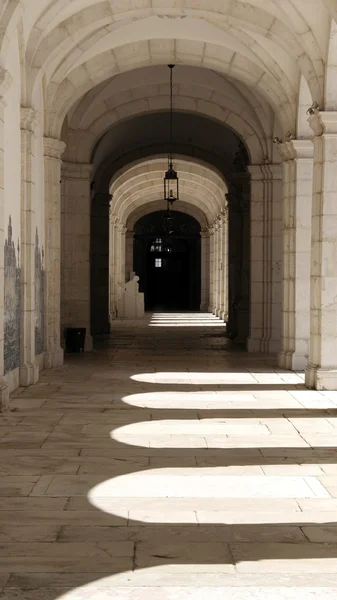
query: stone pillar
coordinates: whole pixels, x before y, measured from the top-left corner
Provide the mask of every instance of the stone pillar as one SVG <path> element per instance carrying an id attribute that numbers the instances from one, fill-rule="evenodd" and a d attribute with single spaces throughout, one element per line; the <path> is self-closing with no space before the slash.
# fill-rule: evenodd
<path id="1" fill-rule="evenodd" d="M 133 231 L 126 230 L 125 241 L 125 277 L 128 282 L 130 275 L 130 273 L 134 271 L 133 270 Z"/>
<path id="2" fill-rule="evenodd" d="M 222 252 L 223 248 L 222 231 L 222 222 L 220 214 L 217 218 L 216 226 L 217 248 L 216 273 L 217 288 L 216 291 L 216 302 L 215 315 L 219 317 L 221 313 L 222 297 L 221 298 L 222 290 Z"/>
<path id="3" fill-rule="evenodd" d="M 90 189 L 92 168 L 91 164 L 72 163 L 66 162 L 62 164 L 62 184 L 61 211 L 62 215 L 61 236 L 61 253 L 62 259 L 61 266 L 62 288 L 61 302 L 62 314 L 62 332 L 68 327 L 80 327 L 86 328 L 85 351 L 91 351 L 93 347 L 91 331 L 90 297 L 91 293 L 90 284 L 90 227 L 91 205 L 91 193 Z"/>
<path id="4" fill-rule="evenodd" d="M 122 290 L 124 289 L 124 285 L 126 280 L 125 266 L 126 260 L 125 252 L 126 244 L 126 238 L 127 228 L 121 223 L 118 224 L 119 238 L 119 249 L 118 254 L 119 258 L 118 279 L 119 287 L 118 291 L 119 291 L 118 295 L 119 299 L 122 295 Z"/>
<path id="5" fill-rule="evenodd" d="M 35 248 L 36 228 L 34 198 L 35 178 L 35 156 L 34 133 L 38 123 L 36 111 L 30 108 L 21 108 L 21 239 L 21 300 L 20 355 L 20 386 L 27 386 L 37 383 L 39 376 L 39 366 L 35 357 Z"/>
<path id="6" fill-rule="evenodd" d="M 220 229 L 218 220 L 216 220 L 214 224 L 214 292 L 213 315 L 217 316 L 219 309 L 219 293 L 220 275 L 219 271 L 220 265 Z"/>
<path id="7" fill-rule="evenodd" d="M 201 234 L 201 300 L 200 311 L 208 311 L 209 306 L 210 302 L 210 236 L 208 230 L 202 230 L 200 236 Z"/>
<path id="8" fill-rule="evenodd" d="M 306 386 L 320 390 L 337 390 L 337 204 L 336 200 L 337 164 L 337 112 L 316 112 L 309 119 L 309 123 L 315 134 L 314 144 L 313 187 L 312 213 L 311 262 L 310 327 L 310 342 L 309 363 L 306 369 Z"/>
<path id="9" fill-rule="evenodd" d="M 60 317 L 61 291 L 61 274 L 60 270 L 61 254 L 61 199 L 60 188 L 61 166 L 61 157 L 66 147 L 65 143 L 57 139 L 51 138 L 44 138 L 44 182 L 45 204 L 45 344 L 44 367 L 49 368 L 58 367 L 63 364 L 63 350 L 60 343 L 61 330 Z"/>
<path id="10" fill-rule="evenodd" d="M 313 145 L 311 140 L 295 140 L 278 145 L 283 161 L 284 180 L 283 203 L 283 292 L 282 321 L 282 349 L 279 355 L 279 366 L 286 369 L 297 370 L 304 370 L 308 362 L 310 329 L 310 277 L 311 243 L 312 182 L 313 168 Z"/>
<path id="11" fill-rule="evenodd" d="M 91 237 L 90 241 L 91 247 L 90 255 L 91 263 L 90 261 L 91 273 L 90 277 L 91 283 L 91 330 L 92 334 L 107 334 L 110 330 L 109 305 L 110 301 L 109 290 L 109 242 L 110 230 L 109 215 L 111 198 L 110 194 L 96 191 L 92 197 L 91 206 Z"/>
<path id="12" fill-rule="evenodd" d="M 112 321 L 117 318 L 117 310 L 116 287 L 116 270 L 115 266 L 116 260 L 116 253 L 117 243 L 116 241 L 117 229 L 116 225 L 117 221 L 117 217 L 115 216 L 110 207 L 109 228 L 109 318 L 110 326 L 112 325 Z"/>
<path id="13" fill-rule="evenodd" d="M 5 238 L 4 229 L 5 226 L 4 221 L 4 154 L 5 150 L 4 145 L 4 114 L 6 103 L 4 96 L 11 84 L 12 79 L 9 73 L 5 69 L 0 69 L 0 412 L 6 411 L 9 406 L 9 388 L 7 382 L 3 379 L 4 375 L 4 242 Z"/>
<path id="14" fill-rule="evenodd" d="M 275 353 L 280 350 L 280 323 L 281 291 L 281 266 L 282 260 L 281 237 L 282 179 L 280 165 L 265 165 L 249 166 L 251 177 L 251 267 L 250 276 L 251 280 L 250 289 L 250 335 L 246 345 L 249 352 Z"/>
<path id="15" fill-rule="evenodd" d="M 228 319 L 228 212 L 227 208 L 223 209 L 221 217 L 221 240 L 222 238 L 221 247 L 221 298 L 220 311 L 219 315 L 226 323 Z"/>
<path id="16" fill-rule="evenodd" d="M 214 245 L 215 235 L 214 227 L 210 225 L 209 230 L 209 260 L 210 284 L 209 305 L 209 309 L 208 307 L 209 312 L 213 312 L 214 300 Z"/>

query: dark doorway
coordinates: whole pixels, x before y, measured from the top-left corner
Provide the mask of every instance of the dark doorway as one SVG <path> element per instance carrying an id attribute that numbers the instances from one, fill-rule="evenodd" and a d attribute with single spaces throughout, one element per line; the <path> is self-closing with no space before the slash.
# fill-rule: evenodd
<path id="1" fill-rule="evenodd" d="M 189 215 L 172 210 L 168 213 L 167 211 L 157 211 L 141 218 L 136 224 L 134 230 L 134 271 L 140 278 L 140 289 L 145 295 L 145 310 L 200 310 L 201 284 L 200 225 L 194 218 Z"/>

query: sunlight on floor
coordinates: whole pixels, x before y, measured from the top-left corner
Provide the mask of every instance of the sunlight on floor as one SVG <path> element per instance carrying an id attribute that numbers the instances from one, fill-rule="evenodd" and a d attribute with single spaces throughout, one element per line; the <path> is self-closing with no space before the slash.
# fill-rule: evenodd
<path id="1" fill-rule="evenodd" d="M 154 313 L 149 324 L 150 327 L 167 327 L 165 328 L 178 327 L 226 327 L 226 323 L 224 321 L 210 313 Z"/>
<path id="2" fill-rule="evenodd" d="M 213 315 L 163 313 L 152 317 L 152 323 L 161 328 L 149 330 L 149 317 L 138 322 L 117 322 L 112 336 L 97 347 L 92 355 L 72 357 L 63 370 L 43 371 L 41 384 L 24 390 L 12 404 L 14 410 L 0 436 L 2 488 L 0 580 L 5 569 L 13 570 L 4 593 L 6 600 L 148 600 L 232 600 L 336 600 L 337 591 L 337 393 L 314 392 L 303 387 L 303 375 L 278 369 L 273 358 L 223 348 L 225 333 Z"/>
<path id="3" fill-rule="evenodd" d="M 260 384 L 279 384 L 284 386 L 286 383 L 303 384 L 303 377 L 294 373 L 257 372 L 257 373 L 229 371 L 230 372 L 168 372 L 140 373 L 131 376 L 130 379 L 140 382 L 158 384 L 204 385 L 213 385 L 250 384 L 253 386 Z"/>

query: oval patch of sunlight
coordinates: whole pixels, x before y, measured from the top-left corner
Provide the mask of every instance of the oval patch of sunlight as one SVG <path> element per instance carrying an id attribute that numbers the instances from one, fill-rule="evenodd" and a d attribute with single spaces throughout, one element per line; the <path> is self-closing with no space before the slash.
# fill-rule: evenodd
<path id="1" fill-rule="evenodd" d="M 223 436 L 225 439 L 227 435 L 271 436 L 267 426 L 261 423 L 257 420 L 247 419 L 244 423 L 239 419 L 199 419 L 195 417 L 190 419 L 168 419 L 139 422 L 128 424 L 115 429 L 110 434 L 111 438 L 118 442 L 130 445 L 138 445 L 144 447 L 158 447 L 169 446 L 185 448 L 188 447 L 213 447 L 212 441 L 212 436 L 216 435 Z M 214 447 L 219 447 L 219 438 L 216 439 L 217 443 Z M 226 447 L 228 440 L 224 439 L 223 442 Z M 206 436 L 207 446 L 204 437 L 204 436 Z"/>
<path id="2" fill-rule="evenodd" d="M 214 409 L 233 408 L 233 403 L 248 403 L 256 406 L 257 400 L 251 392 L 228 391 L 224 392 L 216 391 L 194 391 L 192 392 L 149 392 L 129 395 L 122 398 L 122 402 L 129 405 L 142 408 L 148 408 L 161 409 L 165 408 L 170 409 L 188 410 L 195 409 L 209 410 Z"/>
<path id="3" fill-rule="evenodd" d="M 248 477 L 223 475 L 223 469 L 215 467 L 171 468 L 166 467 L 117 476 L 100 483 L 90 490 L 87 497 L 90 503 L 98 509 L 121 518 L 125 519 L 126 512 L 133 519 L 147 522 L 160 523 L 165 523 L 170 521 L 167 502 L 172 499 L 183 498 L 191 499 L 189 514 L 184 514 L 184 520 L 188 523 L 190 518 L 195 518 L 194 512 L 198 509 L 201 498 L 214 499 L 252 499 L 321 498 L 328 497 L 326 490 L 314 477 L 292 476 L 276 476 L 252 475 Z M 136 513 L 141 510 L 142 516 L 137 518 Z"/>
<path id="4" fill-rule="evenodd" d="M 144 373 L 137 374 L 130 376 L 131 379 L 139 382 L 159 384 L 200 385 L 217 385 L 221 384 L 225 385 L 236 384 L 251 384 L 258 385 L 258 383 L 254 377 L 248 372 L 189 372 L 166 372 Z"/>

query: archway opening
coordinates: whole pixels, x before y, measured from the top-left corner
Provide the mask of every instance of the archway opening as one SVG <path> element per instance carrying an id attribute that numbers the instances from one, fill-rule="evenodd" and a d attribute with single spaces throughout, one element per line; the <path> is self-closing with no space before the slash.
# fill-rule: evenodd
<path id="1" fill-rule="evenodd" d="M 144 216 L 137 221 L 134 230 L 134 270 L 140 278 L 140 289 L 145 295 L 145 310 L 199 310 L 201 301 L 201 260 L 200 237 L 200 224 L 192 216 L 176 211 L 157 211 Z"/>

